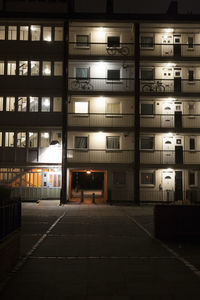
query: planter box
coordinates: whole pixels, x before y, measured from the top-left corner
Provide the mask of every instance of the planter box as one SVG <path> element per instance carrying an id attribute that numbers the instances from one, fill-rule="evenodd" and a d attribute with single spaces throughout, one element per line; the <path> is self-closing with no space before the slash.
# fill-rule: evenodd
<path id="1" fill-rule="evenodd" d="M 154 210 L 154 227 L 155 237 L 159 239 L 184 240 L 200 240 L 200 206 L 196 205 L 155 205 Z"/>

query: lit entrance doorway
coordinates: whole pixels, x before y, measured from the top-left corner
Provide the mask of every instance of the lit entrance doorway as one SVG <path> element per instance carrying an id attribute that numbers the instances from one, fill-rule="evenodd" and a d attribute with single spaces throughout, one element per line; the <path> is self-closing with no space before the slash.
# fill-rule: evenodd
<path id="1" fill-rule="evenodd" d="M 72 202 L 81 202 L 81 200 L 86 204 L 90 204 L 94 201 L 92 200 L 95 199 L 95 203 L 105 203 L 107 198 L 107 171 L 103 170 L 70 170 L 69 183 L 69 201 Z"/>

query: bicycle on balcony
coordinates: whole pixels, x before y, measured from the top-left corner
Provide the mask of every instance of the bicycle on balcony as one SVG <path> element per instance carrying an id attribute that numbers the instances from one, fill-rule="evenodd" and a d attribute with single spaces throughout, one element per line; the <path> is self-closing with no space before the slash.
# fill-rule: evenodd
<path id="1" fill-rule="evenodd" d="M 129 55 L 129 51 L 130 52 L 128 47 L 109 47 L 108 46 L 107 51 L 108 54 L 113 56 L 119 54 L 117 55 L 127 56 Z"/>
<path id="2" fill-rule="evenodd" d="M 147 84 L 144 84 L 142 88 L 142 92 L 165 92 L 165 86 L 161 83 L 163 82 L 157 81 L 156 82 Z"/>
<path id="3" fill-rule="evenodd" d="M 73 82 L 72 80 L 71 86 L 72 90 L 93 90 L 93 86 L 87 79 L 86 81 L 84 80 L 85 81 L 81 80 L 74 80 Z"/>

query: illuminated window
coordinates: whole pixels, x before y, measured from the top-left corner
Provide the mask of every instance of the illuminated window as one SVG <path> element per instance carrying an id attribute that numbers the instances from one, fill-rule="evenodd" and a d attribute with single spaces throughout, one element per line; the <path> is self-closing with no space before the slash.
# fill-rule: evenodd
<path id="1" fill-rule="evenodd" d="M 20 26 L 20 40 L 27 41 L 29 37 L 29 27 L 27 26 Z"/>
<path id="2" fill-rule="evenodd" d="M 3 111 L 3 97 L 0 97 L 0 111 Z"/>
<path id="3" fill-rule="evenodd" d="M 120 103 L 107 103 L 107 113 L 112 114 L 120 114 Z"/>
<path id="4" fill-rule="evenodd" d="M 63 63 L 61 62 L 54 62 L 54 76 L 62 76 L 63 74 Z"/>
<path id="5" fill-rule="evenodd" d="M 31 40 L 34 41 L 40 41 L 41 29 L 41 27 L 37 25 L 32 25 L 31 28 Z"/>
<path id="6" fill-rule="evenodd" d="M 0 40 L 5 40 L 5 26 L 0 26 Z"/>
<path id="7" fill-rule="evenodd" d="M 42 72 L 43 76 L 50 76 L 51 74 L 51 62 L 47 61 L 43 61 L 42 66 Z"/>
<path id="8" fill-rule="evenodd" d="M 75 113 L 82 114 L 87 114 L 88 112 L 88 102 L 80 101 L 81 102 L 77 102 L 79 101 L 75 102 Z"/>
<path id="9" fill-rule="evenodd" d="M 113 150 L 120 149 L 120 137 L 118 136 L 107 136 L 106 139 L 106 148 L 109 150 Z"/>
<path id="10" fill-rule="evenodd" d="M 17 26 L 8 26 L 8 40 L 17 40 Z"/>
<path id="11" fill-rule="evenodd" d="M 32 112 L 38 112 L 38 97 L 30 97 L 29 100 L 29 111 Z"/>
<path id="12" fill-rule="evenodd" d="M 154 137 L 141 137 L 140 142 L 140 149 L 145 150 L 153 150 L 154 148 Z"/>
<path id="13" fill-rule="evenodd" d="M 55 31 L 54 40 L 57 41 L 63 41 L 63 27 L 55 27 Z"/>
<path id="14" fill-rule="evenodd" d="M 41 106 L 41 111 L 44 112 L 50 112 L 50 98 L 48 97 L 42 97 Z"/>
<path id="15" fill-rule="evenodd" d="M 120 36 L 108 36 L 107 39 L 107 47 L 120 47 Z"/>
<path id="16" fill-rule="evenodd" d="M 18 132 L 17 135 L 17 147 L 21 148 L 25 148 L 26 146 L 26 132 Z"/>
<path id="17" fill-rule="evenodd" d="M 46 41 L 50 42 L 52 39 L 52 31 L 51 27 L 43 27 L 43 40 Z"/>
<path id="18" fill-rule="evenodd" d="M 11 61 L 7 63 L 7 75 L 16 75 L 16 62 L 15 61 Z"/>
<path id="19" fill-rule="evenodd" d="M 62 110 L 62 98 L 60 97 L 54 97 L 53 100 L 53 112 L 61 112 Z"/>
<path id="20" fill-rule="evenodd" d="M 89 35 L 76 35 L 76 46 L 79 47 L 84 47 L 82 48 L 86 47 L 89 47 Z"/>
<path id="21" fill-rule="evenodd" d="M 0 132 L 0 147 L 2 147 L 2 132 Z"/>
<path id="22" fill-rule="evenodd" d="M 144 185 L 154 185 L 155 183 L 155 176 L 154 172 L 141 172 L 141 184 Z"/>
<path id="23" fill-rule="evenodd" d="M 49 132 L 41 132 L 40 137 L 40 146 L 43 147 L 49 147 L 50 142 L 49 139 Z"/>
<path id="24" fill-rule="evenodd" d="M 38 145 L 38 133 L 36 132 L 29 132 L 29 140 L 28 144 L 29 148 L 36 148 Z"/>
<path id="25" fill-rule="evenodd" d="M 28 74 L 28 61 L 19 61 L 19 75 L 22 76 L 27 76 Z"/>
<path id="26" fill-rule="evenodd" d="M 11 112 L 15 111 L 15 97 L 6 97 L 6 111 L 13 111 Z"/>
<path id="27" fill-rule="evenodd" d="M 18 97 L 17 101 L 18 111 L 19 112 L 26 112 L 27 110 L 27 97 Z"/>
<path id="28" fill-rule="evenodd" d="M 2 61 L 0 61 L 0 75 L 4 75 L 4 62 Z"/>
<path id="29" fill-rule="evenodd" d="M 5 147 L 14 147 L 14 132 L 5 132 Z"/>
<path id="30" fill-rule="evenodd" d="M 31 61 L 31 76 L 39 76 L 39 72 L 40 62 L 38 61 Z"/>
<path id="31" fill-rule="evenodd" d="M 88 149 L 88 137 L 84 136 L 75 136 L 74 145 L 75 149 Z"/>

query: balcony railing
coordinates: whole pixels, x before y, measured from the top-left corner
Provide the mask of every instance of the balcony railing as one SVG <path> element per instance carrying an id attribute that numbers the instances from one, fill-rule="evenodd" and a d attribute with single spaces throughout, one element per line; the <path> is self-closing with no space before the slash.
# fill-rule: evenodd
<path id="1" fill-rule="evenodd" d="M 188 164 L 192 164 L 196 165 L 200 163 L 200 151 L 192 150 L 184 150 L 179 149 L 175 150 L 141 150 L 140 155 L 140 163 L 143 164 L 183 164 L 187 165 Z"/>
<path id="2" fill-rule="evenodd" d="M 140 83 L 140 91 L 143 93 L 193 93 L 199 93 L 200 91 L 200 79 L 191 80 L 187 79 L 183 79 L 179 77 L 177 79 L 176 77 L 173 79 L 155 79 L 151 81 L 147 81 L 141 80 Z"/>
<path id="3" fill-rule="evenodd" d="M 102 149 L 104 150 L 98 149 L 90 149 L 86 150 L 72 149 L 68 149 L 67 152 L 67 156 L 68 162 L 77 163 L 133 163 L 134 161 L 134 150 L 108 150 Z"/>
<path id="4" fill-rule="evenodd" d="M 87 80 L 78 80 L 75 78 L 69 78 L 68 82 L 69 90 L 72 91 L 78 92 L 85 93 L 96 91 L 111 92 L 127 92 L 134 91 L 134 79 L 132 78 L 121 78 L 118 80 L 109 80 L 106 78 L 91 78 Z"/>
<path id="5" fill-rule="evenodd" d="M 166 128 L 174 128 L 178 130 L 178 129 L 185 128 L 200 128 L 200 115 L 194 114 L 183 114 L 181 113 L 177 115 L 175 114 L 162 114 L 144 115 L 140 115 L 140 123 L 141 127 Z"/>
<path id="6" fill-rule="evenodd" d="M 102 113 L 91 113 L 85 114 L 69 113 L 68 116 L 68 125 L 71 126 L 80 127 L 78 126 L 87 127 L 133 127 L 134 125 L 134 114 L 120 114 L 106 113 L 108 114 Z"/>
<path id="7" fill-rule="evenodd" d="M 155 56 L 164 57 L 176 57 L 174 58 L 181 57 L 199 57 L 200 55 L 200 44 L 193 44 L 183 43 L 177 44 L 169 43 L 171 44 L 159 43 L 155 43 L 150 45 L 140 44 L 140 50 L 141 56 L 150 56 L 157 57 Z"/>
<path id="8" fill-rule="evenodd" d="M 69 54 L 72 55 L 79 56 L 77 55 L 92 56 L 120 56 L 124 57 L 129 56 L 133 56 L 134 54 L 134 44 L 132 43 L 120 43 L 119 46 L 108 47 L 108 43 L 99 43 L 95 42 L 85 43 L 80 44 L 82 43 L 69 42 Z"/>
<path id="9" fill-rule="evenodd" d="M 140 187 L 140 201 L 143 202 L 163 202 L 163 204 L 170 202 L 180 201 L 179 202 L 180 204 L 181 200 L 184 205 L 184 201 L 188 201 L 186 202 L 192 204 L 198 204 L 199 206 L 200 200 L 200 190 L 195 189 L 191 189 L 180 191 L 176 191 L 175 189 L 169 190 L 162 190 L 164 189 L 158 190 L 152 190 L 152 188 L 144 187 Z"/>

